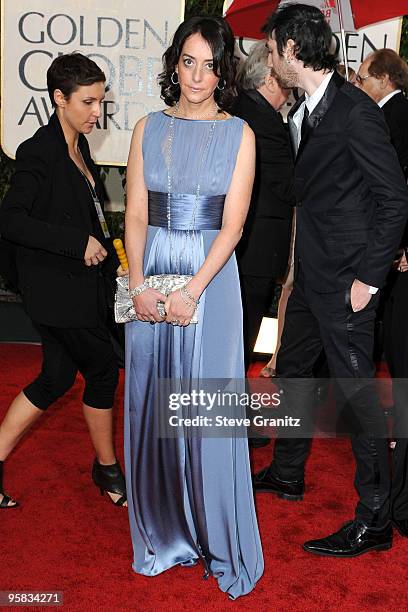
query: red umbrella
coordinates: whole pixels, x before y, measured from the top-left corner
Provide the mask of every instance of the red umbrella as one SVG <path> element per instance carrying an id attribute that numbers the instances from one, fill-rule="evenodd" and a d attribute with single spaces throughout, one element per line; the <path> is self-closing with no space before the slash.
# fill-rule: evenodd
<path id="1" fill-rule="evenodd" d="M 370 0 L 370 2 L 359 0 L 352 0 L 351 3 L 354 16 L 354 21 L 357 29 L 381 21 L 405 15 L 408 11 L 408 0 Z"/>
<path id="2" fill-rule="evenodd" d="M 225 16 L 234 32 L 235 36 L 239 37 L 256 38 L 262 38 L 263 36 L 260 31 L 268 16 L 276 9 L 281 0 L 233 0 L 232 4 L 227 1 L 226 5 L 230 4 Z M 350 0 L 351 8 L 354 19 L 355 28 L 358 29 L 367 25 L 388 19 L 400 16 L 408 13 L 408 0 Z M 316 5 L 324 11 L 336 8 L 338 0 L 316 0 Z"/>

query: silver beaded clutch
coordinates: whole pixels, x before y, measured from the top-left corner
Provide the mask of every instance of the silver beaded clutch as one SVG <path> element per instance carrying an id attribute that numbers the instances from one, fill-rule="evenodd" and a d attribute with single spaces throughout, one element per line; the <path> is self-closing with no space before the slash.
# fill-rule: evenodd
<path id="1" fill-rule="evenodd" d="M 114 314 L 116 323 L 125 323 L 138 320 L 134 308 L 133 301 L 129 296 L 128 276 L 124 276 L 116 278 L 117 288 L 115 298 Z M 192 276 L 188 275 L 172 274 L 163 274 L 159 275 L 152 275 L 145 278 L 145 281 L 149 288 L 153 288 L 167 296 L 172 292 L 177 290 L 183 287 L 191 280 Z M 196 309 L 190 322 L 194 324 L 198 323 L 197 310 Z M 164 312 L 164 302 L 158 301 L 158 307 L 159 313 Z"/>

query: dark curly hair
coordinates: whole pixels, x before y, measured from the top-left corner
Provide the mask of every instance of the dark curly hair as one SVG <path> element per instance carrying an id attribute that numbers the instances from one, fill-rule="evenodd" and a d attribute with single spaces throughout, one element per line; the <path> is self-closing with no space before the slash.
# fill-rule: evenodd
<path id="1" fill-rule="evenodd" d="M 47 86 L 50 99 L 53 107 L 56 106 L 54 99 L 54 91 L 59 88 L 67 100 L 80 86 L 87 86 L 99 82 L 105 82 L 106 78 L 104 73 L 94 61 L 80 53 L 74 52 L 75 53 L 61 55 L 54 59 L 47 72 Z"/>
<path id="2" fill-rule="evenodd" d="M 317 7 L 301 4 L 288 4 L 281 7 L 269 17 L 262 30 L 268 37 L 272 37 L 272 32 L 276 41 L 279 55 L 283 56 L 283 50 L 288 40 L 292 39 L 295 43 L 294 56 L 303 62 L 305 67 L 311 67 L 314 71 L 325 70 L 335 70 L 338 63 L 336 55 L 331 53 L 332 39 L 333 34 L 321 11 Z"/>
<path id="3" fill-rule="evenodd" d="M 221 109 L 230 109 L 236 94 L 236 75 L 238 60 L 235 56 L 235 41 L 233 33 L 229 25 L 223 18 L 216 16 L 194 16 L 180 24 L 176 31 L 170 46 L 163 55 L 163 72 L 159 75 L 158 80 L 161 90 L 161 97 L 168 106 L 173 106 L 178 100 L 180 96 L 180 88 L 178 84 L 174 85 L 171 80 L 171 76 L 179 60 L 183 46 L 187 38 L 196 33 L 200 33 L 212 50 L 213 56 L 213 70 L 215 75 L 219 77 L 225 88 L 221 90 L 216 88 L 214 94 L 215 100 Z"/>

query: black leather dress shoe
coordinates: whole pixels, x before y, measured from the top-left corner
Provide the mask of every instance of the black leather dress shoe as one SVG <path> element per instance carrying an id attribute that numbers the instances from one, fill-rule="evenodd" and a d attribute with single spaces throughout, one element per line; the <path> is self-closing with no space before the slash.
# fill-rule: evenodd
<path id="1" fill-rule="evenodd" d="M 404 519 L 400 520 L 398 519 L 393 519 L 393 524 L 401 536 L 406 537 L 408 537 L 408 519 Z"/>
<path id="2" fill-rule="evenodd" d="M 346 523 L 338 532 L 321 539 L 308 541 L 302 546 L 306 551 L 323 556 L 346 557 L 354 557 L 373 550 L 380 551 L 391 549 L 392 543 L 392 527 L 391 523 L 381 529 L 370 528 L 362 522 L 358 520 L 353 520 Z"/>
<path id="3" fill-rule="evenodd" d="M 252 476 L 254 490 L 257 492 L 267 492 L 272 493 L 283 499 L 291 501 L 299 501 L 303 499 L 304 491 L 304 480 L 294 481 L 285 481 L 277 478 L 270 473 L 269 467 L 267 467 Z"/>

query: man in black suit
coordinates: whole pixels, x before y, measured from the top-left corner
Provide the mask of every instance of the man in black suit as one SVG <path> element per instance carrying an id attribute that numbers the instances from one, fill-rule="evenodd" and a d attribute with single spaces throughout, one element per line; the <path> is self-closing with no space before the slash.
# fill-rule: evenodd
<path id="1" fill-rule="evenodd" d="M 372 98 L 383 111 L 390 133 L 391 141 L 395 148 L 402 168 L 406 178 L 408 179 L 408 101 L 403 92 L 408 86 L 408 67 L 406 62 L 394 51 L 390 49 L 379 49 L 368 56 L 360 66 L 356 79 L 356 85 Z"/>
<path id="2" fill-rule="evenodd" d="M 394 398 L 394 435 L 397 440 L 393 456 L 394 471 L 392 483 L 391 512 L 393 521 L 401 535 L 408 537 L 408 441 L 407 410 L 408 392 L 406 379 L 408 379 L 408 320 L 406 315 L 408 302 L 408 267 L 406 255 L 404 250 L 398 261 L 395 269 L 390 274 L 387 281 L 387 295 L 384 314 L 384 348 L 390 372 L 394 380 L 393 386 Z M 395 148 L 406 179 L 408 179 L 408 100 L 402 93 L 404 89 L 408 89 L 408 67 L 405 61 L 392 49 L 380 49 L 369 55 L 361 65 L 355 83 L 382 108 L 390 133 L 391 141 Z M 408 230 L 406 226 L 401 245 L 403 249 L 408 248 Z"/>
<path id="3" fill-rule="evenodd" d="M 369 98 L 337 74 L 335 56 L 331 54 L 332 32 L 318 8 L 299 4 L 292 4 L 283 7 L 270 17 L 264 28 L 274 69 L 286 87 L 300 86 L 305 92 L 288 116 L 293 147 L 297 152 L 295 167 L 295 184 L 297 225 L 295 251 L 296 274 L 294 288 L 288 303 L 282 340 L 277 362 L 277 375 L 283 377 L 282 387 L 302 389 L 297 395 L 286 395 L 286 404 L 306 419 L 307 413 L 301 411 L 313 391 L 311 386 L 312 366 L 324 347 L 330 369 L 345 400 L 352 406 L 355 420 L 359 421 L 359 435 L 352 438 L 352 446 L 357 466 L 355 484 L 359 497 L 355 517 L 334 534 L 305 544 L 305 549 L 316 554 L 346 557 L 359 555 L 373 549 L 384 550 L 392 546 L 392 528 L 389 518 L 389 476 L 388 453 L 384 420 L 369 381 L 374 377 L 373 350 L 373 329 L 379 289 L 383 284 L 394 257 L 408 213 L 408 194 L 406 185 L 380 109 Z M 304 468 L 310 446 L 310 436 L 301 439 L 277 438 L 275 446 L 273 464 L 255 476 L 255 489 L 273 492 L 288 499 L 301 499 L 304 491 Z M 296 406 L 287 402 L 295 397 Z"/>
<path id="4" fill-rule="evenodd" d="M 279 110 L 287 100 L 291 89 L 282 88 L 272 68 L 268 67 L 268 52 L 263 41 L 253 45 L 247 58 L 240 67 L 238 81 L 241 90 L 234 107 L 233 113 L 246 121 L 255 133 L 256 141 L 256 172 L 249 213 L 245 224 L 242 238 L 236 249 L 240 275 L 244 315 L 244 342 L 246 370 L 250 364 L 253 350 L 263 316 L 271 305 L 276 283 L 283 279 L 287 271 L 294 199 L 293 188 L 293 163 L 288 136 Z"/>

